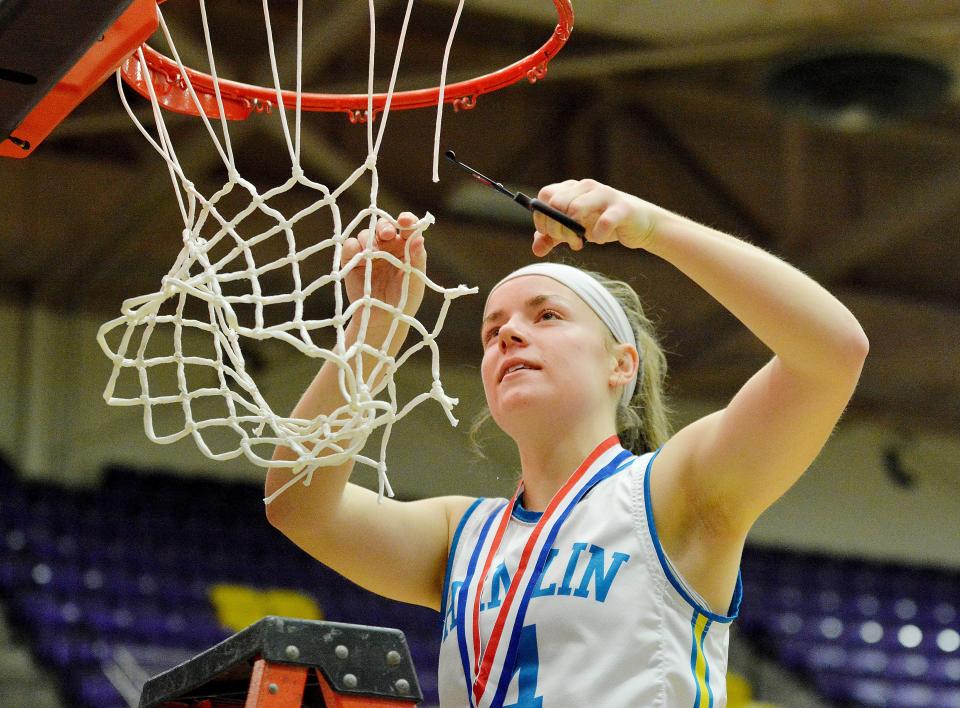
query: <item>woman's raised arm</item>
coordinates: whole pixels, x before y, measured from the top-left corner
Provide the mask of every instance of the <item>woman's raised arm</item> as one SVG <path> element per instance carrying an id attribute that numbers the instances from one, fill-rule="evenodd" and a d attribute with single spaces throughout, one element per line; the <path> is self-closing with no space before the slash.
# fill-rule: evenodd
<path id="1" fill-rule="evenodd" d="M 378 501 L 378 494 L 348 482 L 354 464 L 351 460 L 343 465 L 318 469 L 309 486 L 294 484 L 265 508 L 268 520 L 291 540 L 320 561 L 369 590 L 391 598 L 438 609 L 452 527 L 472 500 L 459 497 L 443 497 L 412 502 Z M 408 238 L 410 263 L 419 270 L 426 270 L 426 252 L 422 236 L 410 230 L 417 218 L 406 212 L 398 218 L 399 229 L 381 219 L 373 236 L 366 230 L 345 242 L 343 249 L 344 263 L 364 248 L 379 248 L 403 260 Z M 309 420 L 331 412 L 343 403 L 338 384 L 338 367 L 326 361 L 304 393 L 291 416 Z M 372 260 L 372 295 L 382 301 L 399 304 L 403 273 L 384 259 Z M 364 342 L 376 347 L 383 345 L 391 323 L 389 313 L 372 308 Z M 410 278 L 405 313 L 415 315 L 423 296 L 423 282 L 418 278 Z M 267 473 L 265 489 L 267 497 L 291 479 L 288 468 L 271 468 Z M 351 302 L 363 294 L 363 266 L 355 268 L 344 281 Z M 356 341 L 360 317 L 352 319 L 345 329 L 348 347 Z M 391 340 L 390 354 L 397 354 L 407 333 L 404 325 Z M 277 447 L 274 459 L 292 459 L 288 448 Z M 371 371 L 373 359 L 364 362 L 364 371 Z"/>
<path id="2" fill-rule="evenodd" d="M 599 243 L 618 242 L 630 248 L 643 248 L 675 265 L 734 315 L 772 351 L 775 356 L 743 385 L 726 407 L 687 426 L 666 443 L 656 463 L 651 485 L 657 525 L 672 556 L 701 556 L 706 545 L 712 562 L 724 556 L 731 588 L 744 536 L 759 515 L 794 484 L 821 451 L 854 392 L 868 349 L 868 340 L 858 322 L 846 307 L 811 278 L 780 259 L 748 243 L 591 180 L 563 182 L 543 189 L 538 197 L 582 222 L 587 229 L 586 240 Z M 578 238 L 537 214 L 534 252 L 541 256 L 563 241 L 580 249 Z M 717 573 L 713 562 L 703 564 L 707 572 Z"/>

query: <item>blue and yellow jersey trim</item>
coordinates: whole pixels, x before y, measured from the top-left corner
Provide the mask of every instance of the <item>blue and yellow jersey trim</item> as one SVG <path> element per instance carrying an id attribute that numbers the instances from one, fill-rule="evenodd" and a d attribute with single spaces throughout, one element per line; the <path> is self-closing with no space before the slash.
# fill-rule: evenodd
<path id="1" fill-rule="evenodd" d="M 691 660 L 691 670 L 696 691 L 693 708 L 714 708 L 714 698 L 713 691 L 710 685 L 710 668 L 708 659 L 704 650 L 704 641 L 713 622 L 709 617 L 695 610 L 691 619 L 692 637 Z"/>
<path id="2" fill-rule="evenodd" d="M 741 574 L 738 573 L 733 597 L 727 615 L 714 613 L 691 597 L 680 580 L 676 576 L 667 559 L 657 531 L 653 511 L 650 487 L 650 481 L 653 463 L 662 447 L 653 454 L 647 464 L 643 477 L 645 514 L 648 527 L 648 531 L 661 567 L 666 578 L 676 591 L 690 606 L 696 614 L 703 615 L 712 622 L 730 623 L 738 616 L 743 594 Z"/>

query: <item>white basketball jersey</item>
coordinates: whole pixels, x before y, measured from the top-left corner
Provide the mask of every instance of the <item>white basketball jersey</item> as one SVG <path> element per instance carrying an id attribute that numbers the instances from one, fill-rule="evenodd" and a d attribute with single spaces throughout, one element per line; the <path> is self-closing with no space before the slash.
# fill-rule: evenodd
<path id="1" fill-rule="evenodd" d="M 729 624 L 737 614 L 742 593 L 739 577 L 728 616 L 710 612 L 672 568 L 659 542 L 650 504 L 649 475 L 656 452 L 636 458 L 613 442 L 592 465 L 597 474 L 566 507 L 548 508 L 544 515 L 527 511 L 503 499 L 478 499 L 463 517 L 450 548 L 443 597 L 443 629 L 438 676 L 441 708 L 469 707 L 484 708 L 631 708 L 648 706 L 710 708 L 724 705 Z"/>

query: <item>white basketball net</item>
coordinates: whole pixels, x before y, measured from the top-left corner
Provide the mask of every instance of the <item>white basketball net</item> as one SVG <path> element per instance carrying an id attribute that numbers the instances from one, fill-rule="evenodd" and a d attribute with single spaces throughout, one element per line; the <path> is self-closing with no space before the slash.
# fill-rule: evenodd
<path id="1" fill-rule="evenodd" d="M 158 291 L 124 301 L 120 316 L 101 326 L 97 341 L 114 365 L 103 396 L 110 406 L 143 406 L 145 435 L 155 443 L 171 443 L 191 436 L 204 455 L 219 461 L 244 456 L 258 466 L 290 468 L 291 479 L 265 501 L 269 502 L 298 481 L 308 485 L 315 470 L 354 459 L 378 469 L 380 494 L 393 495 L 386 473 L 386 449 L 393 424 L 428 398 L 439 402 L 453 426 L 457 423 L 451 411 L 458 400 L 445 395 L 440 379 L 439 354 L 436 341 L 452 299 L 477 290 L 466 286 L 443 288 L 405 262 L 381 251 L 363 250 L 347 262 L 340 262 L 344 241 L 362 228 L 373 229 L 379 217 L 396 220 L 377 206 L 378 178 L 376 161 L 390 109 L 389 98 L 374 136 L 372 119 L 367 124 L 367 160 L 333 190 L 307 177 L 300 166 L 300 111 L 303 1 L 298 2 L 296 89 L 297 101 L 292 132 L 283 103 L 267 0 L 262 2 L 279 117 L 291 162 L 290 178 L 262 194 L 237 172 L 226 119 L 221 119 L 219 133 L 201 111 L 200 116 L 227 170 L 228 181 L 212 195 L 201 194 L 182 169 L 151 82 L 146 81 L 152 100 L 155 136 L 138 119 L 120 90 L 121 99 L 136 126 L 167 164 L 183 219 L 183 247 Z M 292 418 L 273 410 L 248 372 L 241 344 L 246 340 L 280 340 L 318 362 L 336 365 L 343 404 L 327 415 L 311 420 Z M 404 272 L 401 301 L 394 307 L 371 296 L 371 268 L 366 266 L 364 295 L 350 304 L 344 296 L 344 278 L 355 268 L 377 259 L 384 259 Z M 432 379 L 427 390 L 399 403 L 393 374 L 411 355 L 425 348 L 430 350 Z M 427 289 L 443 296 L 441 308 L 432 330 L 403 312 L 411 278 L 420 278 Z M 344 224 L 336 199 L 368 172 L 371 182 L 369 205 Z M 271 199 L 294 188 L 314 190 L 314 203 L 292 214 L 283 214 L 271 205 Z M 364 342 L 372 308 L 384 309 L 394 317 L 385 343 L 375 348 Z M 306 319 L 305 301 L 326 286 L 333 289 L 334 310 L 322 319 Z M 298 221 L 327 209 L 334 228 L 327 239 L 309 231 L 295 240 Z M 154 428 L 154 407 L 170 406 L 182 408 L 182 428 L 160 435 Z M 284 268 L 293 286 L 289 292 L 267 295 L 260 282 Z M 200 105 L 161 13 L 159 23 L 193 101 Z M 402 323 L 408 326 L 413 341 L 399 357 L 389 356 L 388 349 Z M 392 96 L 413 0 L 408 1 L 387 95 Z M 279 241 L 283 255 L 258 264 L 253 256 L 261 245 Z M 383 428 L 378 460 L 360 454 L 371 432 Z M 115 394 L 121 371 L 138 380 L 139 395 Z M 199 3 L 212 77 L 217 77 L 205 4 Z M 293 316 L 279 324 L 267 324 L 264 310 L 277 305 L 288 307 Z M 155 373 L 175 371 L 176 391 L 157 392 Z M 374 2 L 369 0 L 370 30 L 369 95 L 373 95 Z M 225 433 L 237 443 L 232 449 L 214 452 L 208 438 Z M 245 220 L 269 218 L 273 226 L 256 234 L 246 234 Z M 358 339 L 347 348 L 345 326 L 352 317 L 361 317 Z M 296 459 L 273 461 L 270 456 L 277 444 L 291 449 Z M 308 260 L 324 259 L 320 277 L 304 276 Z M 245 207 L 224 213 L 228 194 L 233 201 L 242 194 Z M 413 227 L 418 235 L 434 221 L 429 212 Z M 451 29 L 441 76 L 442 86 L 456 21 Z M 245 323 L 237 312 L 243 308 L 253 309 L 253 322 Z M 172 341 L 172 350 L 156 353 L 157 341 Z M 332 340 L 336 343 L 325 347 L 314 341 L 324 332 Z M 440 112 L 438 108 L 434 171 L 438 154 Z M 208 343 L 195 352 L 189 347 L 199 339 Z M 141 51 L 138 57 L 145 75 L 149 72 Z M 225 114 L 219 90 L 216 94 L 221 117 Z M 363 354 L 376 363 L 365 368 Z M 211 399 L 219 413 L 209 414 Z"/>

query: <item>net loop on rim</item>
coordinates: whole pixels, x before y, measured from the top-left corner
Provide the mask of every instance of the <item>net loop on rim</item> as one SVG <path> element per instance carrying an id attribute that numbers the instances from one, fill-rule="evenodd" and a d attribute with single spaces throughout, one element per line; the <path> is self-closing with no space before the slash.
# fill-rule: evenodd
<path id="1" fill-rule="evenodd" d="M 464 96 L 453 101 L 454 110 L 456 111 L 473 109 L 476 105 L 477 100 L 476 96 L 469 95 L 471 96 Z"/>

